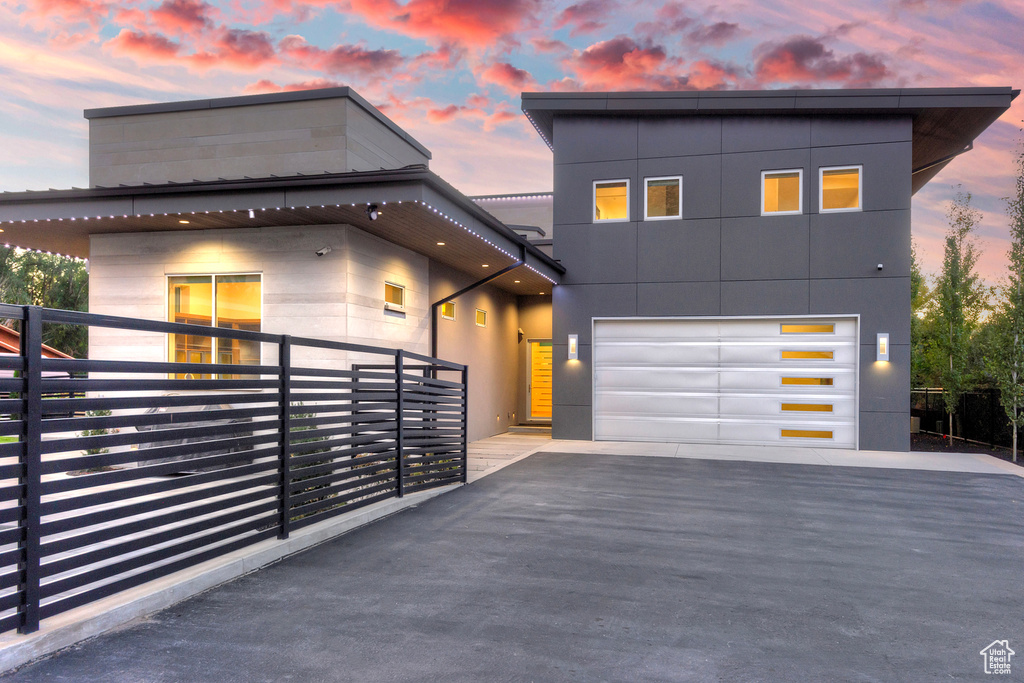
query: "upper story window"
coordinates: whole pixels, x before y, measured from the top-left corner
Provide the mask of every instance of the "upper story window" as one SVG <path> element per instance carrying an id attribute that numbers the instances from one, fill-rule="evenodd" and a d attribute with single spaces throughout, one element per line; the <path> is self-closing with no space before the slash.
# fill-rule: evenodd
<path id="1" fill-rule="evenodd" d="M 260 332 L 261 326 L 261 276 L 257 274 L 237 274 L 233 275 L 189 275 L 168 277 L 168 321 L 228 329 Z M 169 358 L 171 362 L 236 365 L 256 365 L 260 363 L 260 343 L 254 341 L 220 338 L 199 335 L 171 334 L 169 338 Z M 210 378 L 212 376 L 189 373 L 178 377 Z"/>
<path id="2" fill-rule="evenodd" d="M 449 301 L 442 304 L 440 314 L 443 319 L 455 321 L 456 317 L 456 305 L 454 301 Z"/>
<path id="3" fill-rule="evenodd" d="M 384 307 L 386 310 L 404 312 L 405 310 L 405 287 L 400 285 L 389 282 L 385 282 L 384 287 Z"/>
<path id="4" fill-rule="evenodd" d="M 645 220 L 681 219 L 681 189 L 682 179 L 680 175 L 670 177 L 645 178 Z"/>
<path id="5" fill-rule="evenodd" d="M 762 184 L 762 215 L 796 214 L 802 213 L 802 192 L 803 188 L 802 175 L 802 169 L 791 169 L 793 170 L 763 171 L 761 175 Z"/>
<path id="6" fill-rule="evenodd" d="M 860 211 L 862 207 L 861 178 L 862 166 L 853 166 L 849 167 L 820 168 L 819 189 L 820 212 Z"/>
<path id="7" fill-rule="evenodd" d="M 594 181 L 594 221 L 629 221 L 629 182 L 627 178 L 622 180 Z"/>
<path id="8" fill-rule="evenodd" d="M 487 317 L 487 311 L 480 309 L 476 309 L 476 315 L 475 319 L 476 325 L 482 327 L 486 327 Z"/>

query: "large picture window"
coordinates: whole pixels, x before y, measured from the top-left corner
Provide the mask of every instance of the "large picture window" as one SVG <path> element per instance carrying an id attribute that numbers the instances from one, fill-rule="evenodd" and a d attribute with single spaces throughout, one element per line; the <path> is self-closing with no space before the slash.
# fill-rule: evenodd
<path id="1" fill-rule="evenodd" d="M 168 277 L 168 321 L 236 330 L 261 331 L 261 276 L 257 274 L 237 274 L 233 275 L 192 275 Z M 170 334 L 169 339 L 169 358 L 172 362 L 232 365 L 254 365 L 260 363 L 260 346 L 258 342 L 228 339 L 216 339 L 201 335 Z M 202 375 L 187 373 L 179 377 L 211 378 L 210 374 Z"/>
<path id="2" fill-rule="evenodd" d="M 802 213 L 802 169 L 767 171 L 762 171 L 762 215 L 797 214 Z"/>
<path id="3" fill-rule="evenodd" d="M 629 179 L 624 180 L 594 181 L 594 221 L 629 221 Z"/>

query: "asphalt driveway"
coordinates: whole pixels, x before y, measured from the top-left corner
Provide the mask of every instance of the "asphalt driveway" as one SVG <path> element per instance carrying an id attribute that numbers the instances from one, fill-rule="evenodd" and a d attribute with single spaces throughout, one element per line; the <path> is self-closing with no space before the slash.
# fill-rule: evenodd
<path id="1" fill-rule="evenodd" d="M 547 681 L 824 681 L 974 680 L 984 678 L 981 648 L 1000 638 L 1022 654 L 1012 673 L 1024 678 L 1024 480 L 1011 476 L 542 452 L 472 484 L 231 582 L 118 631 L 92 640 L 10 675 L 16 681 Z"/>

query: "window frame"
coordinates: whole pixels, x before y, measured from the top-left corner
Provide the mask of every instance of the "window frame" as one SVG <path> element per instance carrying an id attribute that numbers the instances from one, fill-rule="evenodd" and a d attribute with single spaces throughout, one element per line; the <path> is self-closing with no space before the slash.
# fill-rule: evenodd
<path id="1" fill-rule="evenodd" d="M 818 213 L 843 213 L 863 211 L 863 164 L 858 165 L 848 165 L 819 167 L 818 189 L 819 202 Z M 856 170 L 858 179 L 858 206 L 854 208 L 840 208 L 828 209 L 824 208 L 824 195 L 823 180 L 825 171 L 838 171 L 840 170 Z"/>
<path id="2" fill-rule="evenodd" d="M 486 328 L 487 324 L 487 310 L 476 308 L 475 322 L 476 326 Z M 480 314 L 483 314 L 483 323 L 480 322 Z"/>
<path id="3" fill-rule="evenodd" d="M 632 206 L 630 191 L 630 178 L 615 178 L 611 179 L 593 180 L 592 185 L 591 219 L 593 223 L 605 223 L 628 222 L 630 221 Z M 626 205 L 626 214 L 625 218 L 597 218 L 596 214 L 597 210 L 597 198 L 596 193 L 598 184 L 609 184 L 611 183 L 625 183 Z"/>
<path id="4" fill-rule="evenodd" d="M 242 276 L 255 276 L 259 278 L 260 291 L 259 302 L 259 332 L 263 332 L 263 323 L 265 319 L 264 300 L 265 273 L 257 271 L 208 272 L 177 272 L 164 274 L 164 315 L 168 322 L 175 322 L 169 319 L 170 307 L 170 279 L 175 278 L 198 277 L 209 277 L 211 281 L 211 322 L 209 326 L 211 330 L 222 329 L 217 327 L 216 322 L 219 318 L 217 308 L 217 279 L 221 277 Z M 178 363 L 174 358 L 173 336 L 179 333 L 166 333 L 165 356 L 170 363 Z M 211 335 L 212 344 L 211 351 L 213 361 L 212 365 L 222 365 L 229 368 L 233 366 L 217 362 L 218 355 L 215 338 Z M 229 373 L 217 373 L 218 377 L 233 374 Z"/>
<path id="5" fill-rule="evenodd" d="M 683 187 L 683 179 L 681 175 L 676 175 L 672 176 L 665 176 L 645 177 L 643 185 L 644 189 L 644 221 L 674 220 L 678 220 L 682 219 L 683 197 L 682 191 Z M 649 216 L 648 197 L 649 181 L 674 180 L 678 181 L 678 214 L 669 216 Z"/>
<path id="6" fill-rule="evenodd" d="M 760 176 L 760 216 L 803 215 L 804 186 L 803 175 L 803 167 L 800 168 L 780 169 L 762 170 Z M 765 209 L 765 182 L 768 175 L 790 174 L 793 173 L 798 173 L 798 209 L 789 211 L 777 211 L 767 212 Z"/>
<path id="7" fill-rule="evenodd" d="M 445 320 L 456 321 L 456 302 L 452 301 L 447 301 L 442 304 L 440 308 L 440 317 Z M 446 305 L 451 305 L 451 316 L 445 315 L 444 310 Z"/>
<path id="8" fill-rule="evenodd" d="M 385 280 L 384 283 L 384 309 L 388 311 L 399 312 L 404 313 L 406 310 L 406 286 L 391 281 Z M 394 287 L 400 290 L 402 294 L 402 304 L 396 304 L 387 300 L 387 287 L 389 286 Z"/>

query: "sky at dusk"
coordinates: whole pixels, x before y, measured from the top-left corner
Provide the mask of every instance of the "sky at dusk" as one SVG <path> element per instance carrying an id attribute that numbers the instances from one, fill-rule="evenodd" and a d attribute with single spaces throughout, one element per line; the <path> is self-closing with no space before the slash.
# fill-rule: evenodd
<path id="1" fill-rule="evenodd" d="M 552 183 L 552 155 L 520 110 L 521 91 L 552 90 L 566 91 L 991 86 L 1024 86 L 1024 3 L 1020 0 L 862 0 L 855 2 L 792 0 L 681 2 L 674 0 L 584 0 L 576 3 L 541 0 L 253 0 L 207 1 L 0 0 L 0 190 L 84 187 L 88 185 L 87 126 L 82 109 L 342 85 L 351 86 L 434 152 L 430 168 L 466 194 L 549 191 Z M 1013 190 L 1013 157 L 1024 118 L 1024 96 L 1013 107 L 980 138 L 973 151 L 957 159 L 913 199 L 913 233 L 926 272 L 936 272 L 941 264 L 946 205 L 960 183 L 983 213 L 981 274 L 995 284 L 1005 267 L 1007 221 L 1002 200 Z"/>

